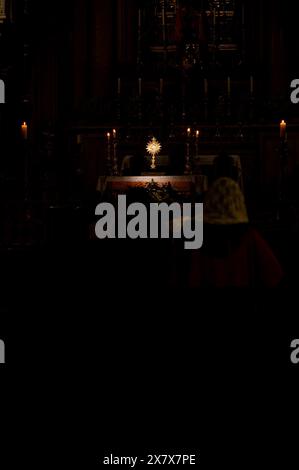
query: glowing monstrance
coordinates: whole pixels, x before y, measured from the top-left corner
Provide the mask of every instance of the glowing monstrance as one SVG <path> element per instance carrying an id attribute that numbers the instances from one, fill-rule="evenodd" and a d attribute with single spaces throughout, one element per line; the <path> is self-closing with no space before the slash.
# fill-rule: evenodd
<path id="1" fill-rule="evenodd" d="M 155 137 L 153 137 L 149 142 L 146 147 L 147 152 L 151 155 L 152 159 L 151 165 L 151 169 L 154 170 L 156 169 L 156 157 L 159 153 L 160 152 L 162 147 Z"/>

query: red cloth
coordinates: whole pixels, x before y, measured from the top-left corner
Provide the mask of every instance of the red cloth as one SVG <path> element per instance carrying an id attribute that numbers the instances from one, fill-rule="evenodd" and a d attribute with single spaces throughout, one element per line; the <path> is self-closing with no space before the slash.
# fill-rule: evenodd
<path id="1" fill-rule="evenodd" d="M 275 287 L 282 281 L 284 274 L 280 265 L 269 246 L 256 230 L 249 228 L 241 238 L 240 243 L 226 256 L 213 256 L 205 252 L 204 248 L 192 253 L 190 283 L 191 287 L 256 287 Z"/>

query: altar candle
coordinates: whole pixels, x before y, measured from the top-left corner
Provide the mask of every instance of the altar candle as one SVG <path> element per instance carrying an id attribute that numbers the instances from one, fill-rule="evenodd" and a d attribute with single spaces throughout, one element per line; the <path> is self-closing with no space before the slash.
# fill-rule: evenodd
<path id="1" fill-rule="evenodd" d="M 117 91 L 118 95 L 122 94 L 121 93 L 121 80 L 122 79 L 118 78 Z"/>
<path id="2" fill-rule="evenodd" d="M 21 131 L 23 139 L 26 140 L 28 139 L 28 127 L 26 122 L 23 122 L 22 126 L 21 127 Z"/>
<path id="3" fill-rule="evenodd" d="M 116 139 L 117 133 L 116 129 L 113 129 L 113 139 Z"/>
<path id="4" fill-rule="evenodd" d="M 141 98 L 142 92 L 142 80 L 140 77 L 138 80 L 139 95 Z"/>
<path id="5" fill-rule="evenodd" d="M 286 131 L 287 125 L 285 121 L 283 119 L 280 124 L 280 138 L 283 140 L 285 140 L 286 136 Z"/>
<path id="6" fill-rule="evenodd" d="M 191 133 L 191 128 L 189 128 L 187 129 L 187 133 L 188 139 L 190 137 Z"/>
<path id="7" fill-rule="evenodd" d="M 252 75 L 250 78 L 250 94 L 253 95 L 254 93 L 254 80 Z"/>
<path id="8" fill-rule="evenodd" d="M 195 151 L 196 149 L 196 154 L 197 156 L 199 152 L 198 151 L 198 147 L 200 132 L 198 129 L 196 132 L 196 143 L 195 148 L 196 146 Z"/>
<path id="9" fill-rule="evenodd" d="M 227 92 L 229 98 L 231 95 L 231 79 L 229 76 L 227 79 Z"/>
<path id="10" fill-rule="evenodd" d="M 109 131 L 107 134 L 107 141 L 109 145 L 110 143 L 111 135 Z"/>

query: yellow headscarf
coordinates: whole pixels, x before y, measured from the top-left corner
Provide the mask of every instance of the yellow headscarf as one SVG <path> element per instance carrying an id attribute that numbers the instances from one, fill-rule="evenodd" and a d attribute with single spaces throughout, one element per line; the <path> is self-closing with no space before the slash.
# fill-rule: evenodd
<path id="1" fill-rule="evenodd" d="M 206 224 L 223 225 L 245 224 L 249 222 L 247 211 L 243 194 L 238 184 L 233 180 L 226 177 L 222 177 L 215 181 L 208 192 L 204 205 L 204 221 Z"/>

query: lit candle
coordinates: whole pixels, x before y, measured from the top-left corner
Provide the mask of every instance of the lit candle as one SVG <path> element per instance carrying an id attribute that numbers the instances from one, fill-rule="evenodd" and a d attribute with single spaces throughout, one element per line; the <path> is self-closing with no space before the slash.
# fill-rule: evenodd
<path id="1" fill-rule="evenodd" d="M 207 98 L 208 95 L 208 80 L 206 77 L 204 80 L 204 93 Z"/>
<path id="2" fill-rule="evenodd" d="M 227 79 L 227 92 L 229 98 L 231 95 L 231 79 L 229 76 Z"/>
<path id="3" fill-rule="evenodd" d="M 142 94 L 142 80 L 143 79 L 139 78 L 138 83 L 139 93 L 140 98 Z"/>
<path id="4" fill-rule="evenodd" d="M 118 79 L 117 92 L 119 96 L 121 93 L 121 80 L 119 77 Z"/>
<path id="5" fill-rule="evenodd" d="M 113 129 L 113 139 L 116 139 L 117 133 L 116 129 Z"/>
<path id="6" fill-rule="evenodd" d="M 161 78 L 160 81 L 160 95 L 162 95 L 163 94 L 164 82 L 163 78 Z"/>
<path id="7" fill-rule="evenodd" d="M 188 139 L 190 137 L 191 133 L 191 128 L 189 128 L 187 129 L 187 133 Z"/>
<path id="8" fill-rule="evenodd" d="M 26 140 L 28 139 L 28 127 L 26 122 L 23 122 L 22 126 L 21 127 L 21 131 L 23 139 Z"/>
<path id="9" fill-rule="evenodd" d="M 250 78 L 250 94 L 253 95 L 254 93 L 254 80 L 252 75 Z"/>
<path id="10" fill-rule="evenodd" d="M 198 151 L 198 147 L 200 132 L 198 129 L 196 132 L 196 147 L 195 145 L 196 155 L 200 154 L 199 153 Z"/>
<path id="11" fill-rule="evenodd" d="M 280 138 L 283 140 L 285 140 L 286 136 L 286 131 L 287 125 L 285 121 L 283 119 L 280 124 Z"/>
<path id="12" fill-rule="evenodd" d="M 109 131 L 107 134 L 107 141 L 109 145 L 110 143 L 111 135 Z"/>

